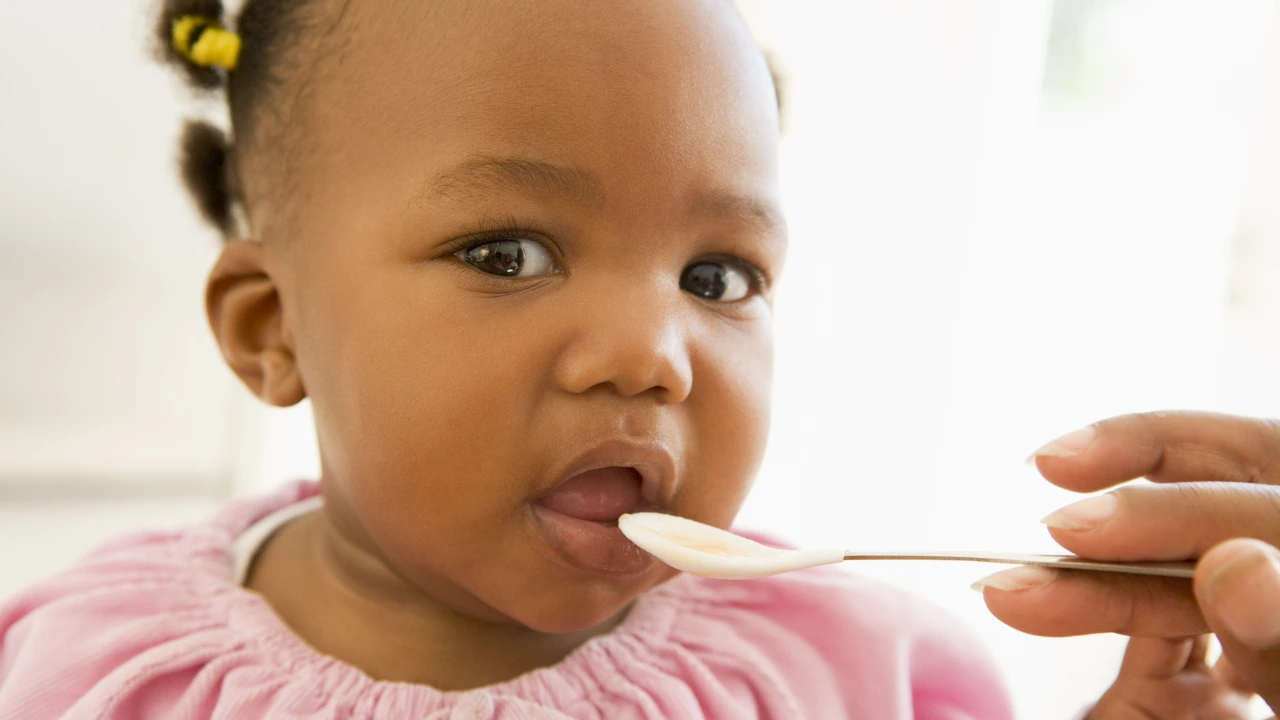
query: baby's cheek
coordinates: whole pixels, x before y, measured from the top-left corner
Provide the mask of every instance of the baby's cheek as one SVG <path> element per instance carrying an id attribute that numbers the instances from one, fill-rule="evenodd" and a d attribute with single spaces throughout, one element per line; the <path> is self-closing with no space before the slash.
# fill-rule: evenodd
<path id="1" fill-rule="evenodd" d="M 704 358 L 701 375 L 695 367 L 695 386 L 690 398 L 691 439 L 688 470 L 677 495 L 677 512 L 701 521 L 722 526 L 731 521 L 746 498 L 767 446 L 772 397 L 772 338 L 767 335 L 736 344 L 737 352 L 726 352 Z"/>
<path id="2" fill-rule="evenodd" d="M 477 328 L 461 326 L 447 296 L 434 292 L 438 284 L 425 281 L 398 288 L 395 277 L 365 279 L 383 292 L 355 294 L 315 326 L 315 355 L 319 358 L 316 387 L 312 393 L 328 481 L 343 485 L 356 504 L 387 504 L 386 515 L 416 515 L 418 526 L 445 530 L 465 523 L 484 511 L 482 500 L 496 492 L 491 479 L 503 476 L 506 454 L 517 450 L 508 440 L 522 436 L 514 422 L 527 415 L 514 406 L 508 374 L 495 367 Z M 385 514 L 375 506 L 366 508 L 371 514 Z"/>

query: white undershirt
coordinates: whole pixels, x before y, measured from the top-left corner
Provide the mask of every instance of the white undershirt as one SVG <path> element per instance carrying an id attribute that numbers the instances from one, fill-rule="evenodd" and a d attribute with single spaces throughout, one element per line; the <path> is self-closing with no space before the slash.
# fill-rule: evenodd
<path id="1" fill-rule="evenodd" d="M 234 578 L 237 585 L 244 586 L 248 573 L 254 559 L 267 540 L 286 523 L 302 515 L 322 507 L 323 497 L 318 495 L 287 506 L 259 520 L 234 539 L 231 550 L 233 562 Z"/>

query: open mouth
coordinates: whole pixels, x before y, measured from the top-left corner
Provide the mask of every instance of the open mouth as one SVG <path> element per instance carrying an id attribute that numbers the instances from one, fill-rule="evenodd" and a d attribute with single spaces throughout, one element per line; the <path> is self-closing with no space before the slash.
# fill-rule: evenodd
<path id="1" fill-rule="evenodd" d="M 643 478 L 640 472 L 632 467 L 610 466 L 589 470 L 570 477 L 537 501 L 542 507 L 574 519 L 614 526 L 621 515 L 637 511 L 647 504 L 643 496 Z"/>
<path id="2" fill-rule="evenodd" d="M 657 563 L 653 556 L 632 543 L 617 526 L 618 518 L 625 514 L 659 509 L 668 502 L 674 468 L 672 456 L 663 449 L 622 442 L 601 445 L 582 456 L 557 475 L 562 478 L 555 486 L 530 502 L 536 533 L 559 564 L 592 575 L 617 578 L 634 576 L 647 571 Z"/>

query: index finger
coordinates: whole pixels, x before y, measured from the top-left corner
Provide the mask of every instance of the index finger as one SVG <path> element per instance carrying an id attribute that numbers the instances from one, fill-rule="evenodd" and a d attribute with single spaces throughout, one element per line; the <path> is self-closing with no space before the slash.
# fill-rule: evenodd
<path id="1" fill-rule="evenodd" d="M 1198 558 L 1218 543 L 1237 538 L 1255 538 L 1273 545 L 1280 545 L 1280 487 L 1231 483 L 1185 483 L 1157 485 L 1143 483 L 1131 485 L 1077 502 L 1053 513 L 1042 520 L 1055 540 L 1069 551 L 1082 556 L 1102 560 L 1182 560 Z"/>
<path id="2" fill-rule="evenodd" d="M 1163 483 L 1197 482 L 1204 481 L 1280 484 L 1280 426 L 1274 421 L 1198 412 L 1156 412 L 1120 416 L 1096 423 L 1052 441 L 1035 452 L 1031 458 L 1043 476 L 1060 487 L 1081 492 L 1097 491 L 1140 477 Z"/>

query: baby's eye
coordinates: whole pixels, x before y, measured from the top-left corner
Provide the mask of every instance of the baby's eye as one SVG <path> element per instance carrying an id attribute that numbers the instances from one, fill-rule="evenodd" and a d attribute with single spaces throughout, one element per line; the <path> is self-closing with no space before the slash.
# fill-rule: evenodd
<path id="1" fill-rule="evenodd" d="M 732 302 L 744 299 L 752 291 L 752 278 L 742 269 L 725 262 L 704 261 L 689 265 L 681 275 L 680 288 L 700 298 L 713 301 Z"/>
<path id="2" fill-rule="evenodd" d="M 485 273 L 506 277 L 534 277 L 550 274 L 553 263 L 551 256 L 543 246 L 533 240 L 521 239 L 505 239 L 482 243 L 458 252 L 457 257 Z"/>

